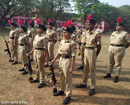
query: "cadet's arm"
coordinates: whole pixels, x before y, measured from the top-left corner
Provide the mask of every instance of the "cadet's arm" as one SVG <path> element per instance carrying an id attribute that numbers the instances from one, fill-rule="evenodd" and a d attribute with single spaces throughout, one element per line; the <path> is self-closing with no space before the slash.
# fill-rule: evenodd
<path id="1" fill-rule="evenodd" d="M 14 37 L 14 43 L 13 43 L 15 47 L 17 38 L 15 35 Z"/>
<path id="2" fill-rule="evenodd" d="M 73 72 L 75 60 L 75 56 L 72 56 L 71 65 L 71 69 L 72 71 L 70 72 Z"/>
<path id="3" fill-rule="evenodd" d="M 44 53 L 43 64 L 45 62 L 45 58 L 47 54 L 47 50 L 45 50 Z"/>
<path id="4" fill-rule="evenodd" d="M 101 49 L 101 45 L 97 45 L 97 53 L 96 51 L 97 58 L 99 54 Z"/>
<path id="5" fill-rule="evenodd" d="M 53 64 L 56 60 L 56 59 L 60 57 L 60 55 L 58 51 L 55 57 L 52 61 Z"/>
<path id="6" fill-rule="evenodd" d="M 127 48 L 130 46 L 130 43 L 126 43 L 128 44 L 124 47 Z"/>

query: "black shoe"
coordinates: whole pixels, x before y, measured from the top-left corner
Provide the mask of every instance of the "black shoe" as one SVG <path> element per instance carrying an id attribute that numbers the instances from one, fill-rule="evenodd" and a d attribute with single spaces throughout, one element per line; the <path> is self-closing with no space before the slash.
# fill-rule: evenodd
<path id="1" fill-rule="evenodd" d="M 10 59 L 9 58 L 9 62 L 14 62 L 14 60 Z"/>
<path id="2" fill-rule="evenodd" d="M 51 68 L 48 69 L 51 70 Z"/>
<path id="3" fill-rule="evenodd" d="M 30 80 L 30 83 L 34 83 L 39 82 L 39 80 Z"/>
<path id="4" fill-rule="evenodd" d="M 41 84 L 41 82 L 38 86 L 38 88 L 42 88 L 45 84 L 46 83 Z"/>
<path id="5" fill-rule="evenodd" d="M 35 60 L 31 59 L 30 59 L 31 62 Z"/>
<path id="6" fill-rule="evenodd" d="M 81 66 L 76 69 L 83 69 L 83 66 Z"/>
<path id="7" fill-rule="evenodd" d="M 76 88 L 86 88 L 86 85 L 83 85 L 82 83 L 80 84 L 75 85 Z"/>
<path id="8" fill-rule="evenodd" d="M 114 80 L 112 81 L 114 82 L 118 82 L 118 76 L 115 76 Z"/>
<path id="9" fill-rule="evenodd" d="M 25 69 L 24 72 L 23 71 L 22 75 L 28 74 L 28 73 Z"/>
<path id="10" fill-rule="evenodd" d="M 64 91 L 59 91 L 55 93 L 52 95 L 55 96 L 64 95 Z"/>
<path id="11" fill-rule="evenodd" d="M 20 69 L 17 71 L 24 71 L 24 68 Z"/>
<path id="12" fill-rule="evenodd" d="M 18 62 L 14 62 L 14 63 L 11 64 L 13 65 L 18 64 Z"/>
<path id="13" fill-rule="evenodd" d="M 89 94 L 90 96 L 94 94 L 95 93 L 95 89 L 91 89 L 89 92 Z"/>
<path id="14" fill-rule="evenodd" d="M 33 78 L 31 77 L 29 77 L 29 81 L 33 80 Z"/>
<path id="15" fill-rule="evenodd" d="M 50 67 L 48 65 L 44 65 L 44 67 Z"/>
<path id="16" fill-rule="evenodd" d="M 67 97 L 63 100 L 62 104 L 68 104 L 71 99 L 71 97 Z"/>
<path id="17" fill-rule="evenodd" d="M 109 73 L 102 78 L 111 78 L 111 74 Z"/>

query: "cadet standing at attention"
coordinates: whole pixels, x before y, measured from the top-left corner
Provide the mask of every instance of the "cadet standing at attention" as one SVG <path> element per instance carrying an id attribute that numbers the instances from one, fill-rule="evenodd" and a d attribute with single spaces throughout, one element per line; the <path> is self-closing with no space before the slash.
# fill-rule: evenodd
<path id="1" fill-rule="evenodd" d="M 31 51 L 33 47 L 33 42 L 35 35 L 34 24 L 29 21 L 28 22 L 28 29 L 27 34 L 29 38 L 30 50 Z M 33 61 L 33 53 L 30 57 L 30 60 Z"/>
<path id="2" fill-rule="evenodd" d="M 30 47 L 29 42 L 29 38 L 28 38 L 26 33 L 27 29 L 28 28 L 24 25 L 21 25 L 20 30 L 19 30 L 21 34 L 20 35 L 18 41 L 19 45 L 19 49 L 20 53 L 22 59 L 23 67 L 22 69 L 19 69 L 19 71 L 25 71 L 21 74 L 23 75 L 28 73 L 29 69 L 29 61 L 26 55 L 26 54 L 29 50 Z"/>
<path id="3" fill-rule="evenodd" d="M 72 28 L 69 26 L 67 26 L 67 21 L 66 21 L 64 26 L 63 31 L 64 40 L 61 41 L 58 51 L 55 57 L 51 62 L 53 64 L 59 56 L 60 58 L 59 64 L 59 68 L 61 83 L 60 90 L 58 92 L 54 93 L 54 96 L 64 95 L 64 92 L 66 88 L 66 97 L 63 101 L 62 103 L 65 104 L 69 103 L 70 99 L 71 101 L 72 91 L 72 74 L 74 67 L 76 52 L 76 45 L 75 43 L 70 37 L 72 33 Z"/>
<path id="4" fill-rule="evenodd" d="M 58 23 L 58 28 L 56 30 L 57 36 L 57 40 L 60 41 L 60 35 L 61 37 L 60 33 L 61 34 L 60 30 L 61 32 L 60 25 Z"/>
<path id="5" fill-rule="evenodd" d="M 121 23 L 121 16 L 120 18 L 119 16 L 118 21 L 116 28 L 116 29 L 117 30 L 112 33 L 110 38 L 111 44 L 108 50 L 109 54 L 109 60 L 108 73 L 105 77 L 104 75 L 104 78 L 111 78 L 111 74 L 113 70 L 114 65 L 116 65 L 116 74 L 114 79 L 113 82 L 118 82 L 118 77 L 120 76 L 122 61 L 125 54 L 125 49 L 129 47 L 130 45 L 130 36 L 127 32 L 123 31 L 123 23 Z"/>
<path id="6" fill-rule="evenodd" d="M 80 84 L 76 85 L 76 88 L 82 88 L 87 86 L 87 84 L 89 72 L 90 70 L 91 80 L 91 87 L 89 93 L 89 95 L 93 95 L 95 93 L 96 79 L 96 62 L 97 56 L 98 56 L 101 49 L 101 38 L 100 33 L 95 30 L 94 31 L 94 27 L 96 23 L 97 22 L 93 19 L 91 19 L 91 15 L 89 15 L 87 20 L 88 20 L 87 22 L 88 30 L 86 34 L 85 42 L 86 42 L 84 54 L 84 62 L 83 77 L 83 82 Z M 95 51 L 95 48 L 97 48 L 97 51 Z"/>
<path id="7" fill-rule="evenodd" d="M 39 83 L 38 88 L 42 88 L 45 84 L 45 72 L 43 64 L 44 64 L 45 58 L 47 54 L 48 38 L 47 38 L 45 33 L 46 31 L 46 27 L 42 24 L 38 24 L 40 23 L 38 19 L 37 22 L 38 25 L 37 28 L 37 33 L 39 33 L 35 36 L 33 44 L 33 48 L 31 52 L 26 55 L 28 56 L 34 53 L 34 58 L 36 65 L 36 75 L 33 81 L 32 79 L 30 82 L 32 83 L 39 82 L 40 80 L 40 85 Z"/>
<path id="8" fill-rule="evenodd" d="M 7 45 L 9 42 L 9 47 L 11 52 L 11 59 L 10 57 L 9 62 L 13 62 L 12 65 L 14 65 L 18 63 L 18 50 L 17 52 L 18 44 L 18 37 L 19 33 L 17 28 L 16 30 L 17 24 L 14 22 L 7 21 L 11 24 L 11 26 L 12 30 L 10 31 L 9 36 L 9 41 L 8 40 Z"/>
<path id="9" fill-rule="evenodd" d="M 87 21 L 86 19 L 86 21 L 85 30 L 82 34 L 80 38 L 80 42 L 78 43 L 79 45 L 79 51 L 80 49 L 79 55 L 81 55 L 81 61 L 82 65 L 76 69 L 83 69 L 84 61 L 84 52 L 86 43 L 85 40 L 86 34 L 88 30 Z"/>
<path id="10" fill-rule="evenodd" d="M 46 37 L 47 37 L 49 41 L 48 46 L 48 51 L 50 59 L 49 57 L 48 59 L 48 56 L 46 56 L 46 62 L 44 66 L 45 67 L 49 66 L 48 65 L 49 59 L 53 60 L 52 59 L 54 58 L 54 46 L 57 41 L 57 35 L 55 30 L 53 30 L 53 23 L 50 18 L 49 20 L 48 18 L 48 28 L 46 32 Z"/>

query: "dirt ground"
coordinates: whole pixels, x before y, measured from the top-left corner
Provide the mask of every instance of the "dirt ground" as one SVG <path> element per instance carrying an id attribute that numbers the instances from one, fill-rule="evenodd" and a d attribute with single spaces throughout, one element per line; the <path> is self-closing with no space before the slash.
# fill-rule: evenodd
<path id="1" fill-rule="evenodd" d="M 97 77 L 96 82 L 96 91 L 95 95 L 91 96 L 87 95 L 90 89 L 90 78 L 88 82 L 87 88 L 81 89 L 79 89 L 75 88 L 75 85 L 81 83 L 82 81 L 82 70 L 78 70 L 77 67 L 79 67 L 81 63 L 80 59 L 81 57 L 77 55 L 76 57 L 76 61 L 73 74 L 73 85 L 72 100 L 70 101 L 70 105 L 130 105 L 130 69 L 129 65 L 130 61 L 130 48 L 127 49 L 126 52 L 125 56 L 123 60 L 121 75 L 118 83 L 113 83 L 113 81 L 115 74 L 115 67 L 112 76 L 112 78 L 108 79 L 103 79 L 103 76 L 107 73 L 108 65 L 108 48 L 110 44 L 109 39 L 109 35 L 102 34 L 102 47 L 101 52 L 98 57 L 97 60 L 97 68 L 96 73 Z M 44 88 L 38 89 L 37 87 L 39 83 L 32 83 L 34 84 L 29 83 L 28 78 L 29 74 L 23 76 L 18 70 L 18 69 L 22 68 L 21 58 L 19 56 L 19 63 L 16 65 L 12 65 L 12 64 L 8 62 L 8 55 L 3 51 L 6 47 L 2 37 L 2 33 L 5 34 L 5 38 L 8 39 L 8 34 L 9 30 L 3 31 L 5 30 L 0 30 L 0 105 L 3 105 L 7 103 L 9 105 L 26 105 L 24 104 L 31 105 L 62 105 L 62 101 L 64 100 L 65 96 L 61 96 L 55 97 L 52 94 L 52 84 L 48 83 L 50 79 L 45 78 L 46 84 Z M 60 60 L 57 60 L 54 66 L 55 67 L 55 71 L 57 82 L 57 89 L 59 89 L 60 83 L 60 77 L 58 69 L 58 61 Z M 35 75 L 35 65 L 33 61 L 32 63 L 33 73 L 33 78 Z M 59 43 L 58 41 L 55 47 L 55 53 L 56 53 Z M 45 68 L 46 75 L 50 72 L 48 68 Z M 78 51 L 77 49 L 77 53 L 78 55 Z"/>

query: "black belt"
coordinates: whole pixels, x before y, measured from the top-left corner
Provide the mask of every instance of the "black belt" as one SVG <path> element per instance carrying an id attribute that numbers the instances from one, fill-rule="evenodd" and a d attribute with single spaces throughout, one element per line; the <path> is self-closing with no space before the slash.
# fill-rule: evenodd
<path id="1" fill-rule="evenodd" d="M 31 37 L 33 36 L 29 36 L 27 37 Z"/>
<path id="2" fill-rule="evenodd" d="M 111 44 L 111 46 L 122 47 L 124 47 L 124 45 L 117 45 Z"/>
<path id="3" fill-rule="evenodd" d="M 14 39 L 14 37 L 10 37 L 10 39 Z"/>
<path id="4" fill-rule="evenodd" d="M 44 50 L 44 48 L 34 48 L 37 50 Z"/>
<path id="5" fill-rule="evenodd" d="M 93 51 L 94 47 L 84 47 L 87 49 L 92 49 Z"/>
<path id="6" fill-rule="evenodd" d="M 28 45 L 26 44 L 18 44 L 21 46 Z"/>
<path id="7" fill-rule="evenodd" d="M 81 43 L 82 45 L 86 45 L 86 43 Z"/>
<path id="8" fill-rule="evenodd" d="M 49 42 L 53 42 L 53 40 L 49 40 Z"/>
<path id="9" fill-rule="evenodd" d="M 72 56 L 64 55 L 59 55 L 63 58 L 70 58 Z"/>

